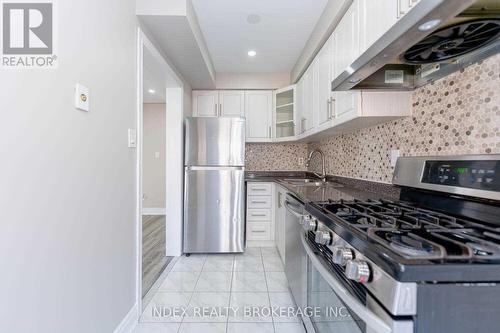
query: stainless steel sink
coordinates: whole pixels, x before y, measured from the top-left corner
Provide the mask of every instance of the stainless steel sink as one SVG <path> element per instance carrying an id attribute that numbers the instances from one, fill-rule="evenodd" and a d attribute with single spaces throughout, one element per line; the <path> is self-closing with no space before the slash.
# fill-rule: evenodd
<path id="1" fill-rule="evenodd" d="M 342 185 L 334 182 L 323 182 L 323 181 L 319 179 L 310 178 L 307 178 L 303 179 L 284 179 L 284 181 L 291 185 L 295 186 L 314 187 L 322 187 L 320 186 L 329 187 L 342 187 Z"/>

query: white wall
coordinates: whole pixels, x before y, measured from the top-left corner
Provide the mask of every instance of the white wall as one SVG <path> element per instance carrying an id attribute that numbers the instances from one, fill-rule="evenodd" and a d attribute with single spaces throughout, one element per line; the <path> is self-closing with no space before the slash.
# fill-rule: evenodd
<path id="1" fill-rule="evenodd" d="M 216 78 L 216 89 L 275 89 L 286 87 L 290 84 L 290 73 L 221 73 L 217 73 Z"/>
<path id="2" fill-rule="evenodd" d="M 136 24 L 134 0 L 74 0 L 57 2 L 59 25 L 59 68 L 55 70 L 2 71 L 0 75 L 0 219 L 1 223 L 0 242 L 0 314 L 0 332 L 112 332 L 135 303 L 135 224 L 136 208 L 135 185 L 136 151 L 127 147 L 127 128 L 136 128 Z M 73 89 L 76 81 L 90 87 L 91 113 L 86 113 L 73 109 Z"/>
<path id="3" fill-rule="evenodd" d="M 143 179 L 143 193 L 144 197 L 143 204 L 143 208 L 165 208 L 165 195 L 166 189 L 165 185 L 166 167 L 165 163 L 166 141 L 166 105 L 161 103 L 145 103 L 143 110 Z"/>

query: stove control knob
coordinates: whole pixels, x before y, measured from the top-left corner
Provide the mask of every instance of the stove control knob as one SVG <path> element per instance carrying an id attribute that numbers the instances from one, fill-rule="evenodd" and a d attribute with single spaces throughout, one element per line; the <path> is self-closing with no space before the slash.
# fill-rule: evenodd
<path id="1" fill-rule="evenodd" d="M 348 260 L 346 266 L 345 273 L 348 278 L 357 282 L 364 283 L 368 282 L 370 278 L 371 274 L 371 270 L 367 262 L 359 260 Z"/>
<path id="2" fill-rule="evenodd" d="M 315 235 L 315 242 L 322 245 L 331 245 L 332 241 L 332 236 L 330 232 L 326 231 L 317 231 Z"/>
<path id="3" fill-rule="evenodd" d="M 304 220 L 303 227 L 306 231 L 312 231 L 316 230 L 317 226 L 317 221 L 315 218 L 311 218 L 311 219 Z"/>
<path id="4" fill-rule="evenodd" d="M 302 226 L 303 225 L 309 222 L 312 218 L 312 216 L 310 215 L 303 215 L 299 222 Z"/>
<path id="5" fill-rule="evenodd" d="M 344 247 L 335 247 L 334 249 L 333 247 L 333 252 L 332 259 L 334 263 L 339 265 L 342 266 L 346 266 L 347 262 L 354 259 L 354 254 L 352 250 L 348 248 Z"/>

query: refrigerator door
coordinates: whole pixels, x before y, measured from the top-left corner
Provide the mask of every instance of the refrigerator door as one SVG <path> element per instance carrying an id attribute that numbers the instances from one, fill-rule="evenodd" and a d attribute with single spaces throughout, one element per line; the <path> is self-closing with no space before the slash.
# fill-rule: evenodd
<path id="1" fill-rule="evenodd" d="M 245 119 L 237 117 L 211 118 L 204 117 L 186 117 L 185 166 L 244 166 L 245 158 Z"/>
<path id="2" fill-rule="evenodd" d="M 220 253 L 243 252 L 245 243 L 244 233 L 245 229 L 244 214 L 245 210 L 244 191 L 244 169 L 231 167 L 187 167 L 185 171 L 185 194 L 184 219 L 184 253 Z"/>

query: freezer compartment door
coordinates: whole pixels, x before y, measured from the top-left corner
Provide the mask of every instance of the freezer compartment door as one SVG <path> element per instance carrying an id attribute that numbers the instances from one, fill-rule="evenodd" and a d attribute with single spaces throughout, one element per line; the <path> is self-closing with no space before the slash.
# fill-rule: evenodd
<path id="1" fill-rule="evenodd" d="M 237 117 L 211 118 L 206 117 L 186 117 L 185 166 L 244 166 L 245 160 L 245 119 Z"/>
<path id="2" fill-rule="evenodd" d="M 245 227 L 244 174 L 244 168 L 213 168 L 209 169 L 197 168 L 185 168 L 184 244 L 184 253 L 220 253 L 243 252 L 245 243 Z"/>

